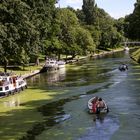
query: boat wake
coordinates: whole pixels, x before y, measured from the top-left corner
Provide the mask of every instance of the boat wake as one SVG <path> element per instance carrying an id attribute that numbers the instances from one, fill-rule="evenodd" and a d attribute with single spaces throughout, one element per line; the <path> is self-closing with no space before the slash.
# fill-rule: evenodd
<path id="1" fill-rule="evenodd" d="M 88 127 L 87 130 L 86 134 L 85 134 L 79 138 L 77 139 L 80 140 L 94 140 L 92 139 L 97 140 L 110 140 L 111 136 L 117 131 L 119 127 L 119 123 L 118 120 L 110 118 L 101 119 L 100 117 L 100 119 L 96 119 L 95 123 L 92 127 Z"/>

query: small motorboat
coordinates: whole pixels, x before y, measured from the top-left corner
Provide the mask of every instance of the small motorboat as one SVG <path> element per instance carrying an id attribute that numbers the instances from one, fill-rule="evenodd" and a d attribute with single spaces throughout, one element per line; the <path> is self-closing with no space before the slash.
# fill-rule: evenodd
<path id="1" fill-rule="evenodd" d="M 48 59 L 50 60 L 46 60 L 45 65 L 46 68 L 58 68 L 57 60 L 53 59 Z"/>
<path id="2" fill-rule="evenodd" d="M 128 70 L 128 66 L 125 64 L 121 64 L 123 65 L 120 65 L 118 69 L 121 71 L 125 71 Z"/>
<path id="3" fill-rule="evenodd" d="M 61 60 L 62 61 L 57 61 L 58 67 L 60 68 L 64 68 L 66 63 L 67 62 L 65 62 Z"/>
<path id="4" fill-rule="evenodd" d="M 88 107 L 89 113 L 97 114 L 104 113 L 108 113 L 109 111 L 109 109 L 107 105 L 104 100 L 102 100 L 105 106 L 102 108 L 96 109 L 96 111 L 94 111 L 93 106 L 93 101 L 94 101 L 96 97 L 91 98 L 88 102 Z"/>
<path id="5" fill-rule="evenodd" d="M 129 47 L 125 47 L 124 49 L 125 51 L 129 51 Z"/>

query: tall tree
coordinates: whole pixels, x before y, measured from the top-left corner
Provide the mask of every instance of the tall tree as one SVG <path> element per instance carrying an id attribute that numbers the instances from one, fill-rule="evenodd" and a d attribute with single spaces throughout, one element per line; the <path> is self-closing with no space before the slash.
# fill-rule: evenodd
<path id="1" fill-rule="evenodd" d="M 126 21 L 127 25 L 125 29 L 126 33 L 127 33 L 127 37 L 134 40 L 140 40 L 140 0 L 137 0 L 136 4 L 135 2 L 135 7 L 133 13 L 128 16 L 125 18 L 125 23 Z"/>
<path id="2" fill-rule="evenodd" d="M 74 39 L 75 37 L 73 28 L 78 25 L 78 20 L 75 13 L 70 10 L 66 8 L 60 9 L 59 7 L 56 11 L 55 17 L 52 23 L 52 29 L 51 31 L 52 35 L 49 42 L 50 42 L 49 44 L 47 40 L 47 49 L 48 51 L 53 50 L 53 52 L 60 51 L 58 52 L 64 53 L 66 54 L 71 52 L 71 49 L 73 45 L 75 39 Z M 54 37 L 56 42 L 57 39 L 57 43 L 54 44 Z"/>
<path id="3" fill-rule="evenodd" d="M 83 0 L 83 3 L 82 10 L 85 16 L 85 21 L 87 25 L 91 25 L 92 23 L 92 25 L 96 23 L 96 19 L 97 15 L 96 17 L 97 12 L 96 14 L 97 10 L 96 12 L 97 8 L 97 5 L 95 4 L 95 0 Z"/>
<path id="4" fill-rule="evenodd" d="M 35 27 L 36 27 L 36 29 L 39 33 L 39 40 L 38 44 L 34 45 L 34 48 L 32 52 L 31 57 L 36 58 L 37 61 L 38 59 L 39 52 L 40 53 L 46 53 L 42 51 L 46 50 L 45 49 L 45 41 L 47 38 L 51 38 L 52 34 L 51 31 L 54 13 L 56 0 L 48 0 L 50 1 L 42 0 L 35 0 L 37 1 L 29 0 L 24 0 L 30 7 L 29 14 L 28 14 L 30 19 Z"/>

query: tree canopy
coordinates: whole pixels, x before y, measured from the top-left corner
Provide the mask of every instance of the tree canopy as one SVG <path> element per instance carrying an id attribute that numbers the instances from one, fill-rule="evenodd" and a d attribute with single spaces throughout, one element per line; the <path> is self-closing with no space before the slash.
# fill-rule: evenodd
<path id="1" fill-rule="evenodd" d="M 134 12 L 126 17 L 116 20 L 109 16 L 104 10 L 99 8 L 94 0 L 83 0 L 83 5 L 81 10 L 76 10 L 70 7 L 65 8 L 55 7 L 57 0 L 38 0 L 34 1 L 30 0 L 1 0 L 0 7 L 0 64 L 4 67 L 6 72 L 6 67 L 10 64 L 24 65 L 37 60 L 40 54 L 47 55 L 54 55 L 60 59 L 61 54 L 66 55 L 71 55 L 73 58 L 77 55 L 84 55 L 90 53 L 94 53 L 98 49 L 102 49 L 107 50 L 110 48 L 112 49 L 120 46 L 120 44 L 124 39 L 126 37 L 135 40 L 140 40 L 140 0 L 136 1 Z"/>

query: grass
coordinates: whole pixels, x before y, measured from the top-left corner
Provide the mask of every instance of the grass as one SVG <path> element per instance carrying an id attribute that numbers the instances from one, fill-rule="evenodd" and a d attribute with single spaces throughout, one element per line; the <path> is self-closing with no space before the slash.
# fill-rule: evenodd
<path id="1" fill-rule="evenodd" d="M 7 72 L 9 73 L 13 72 L 12 73 L 19 75 L 23 75 L 29 73 L 30 73 L 35 70 L 40 70 L 41 69 L 43 65 L 42 64 L 38 66 L 28 66 L 24 67 L 24 68 L 20 66 L 16 67 L 13 67 L 7 68 Z M 4 72 L 4 70 L 1 66 L 0 68 L 0 71 L 3 72 Z"/>
<path id="2" fill-rule="evenodd" d="M 136 50 L 136 51 L 132 53 L 131 57 L 136 61 L 139 63 L 140 63 L 140 49 Z"/>

